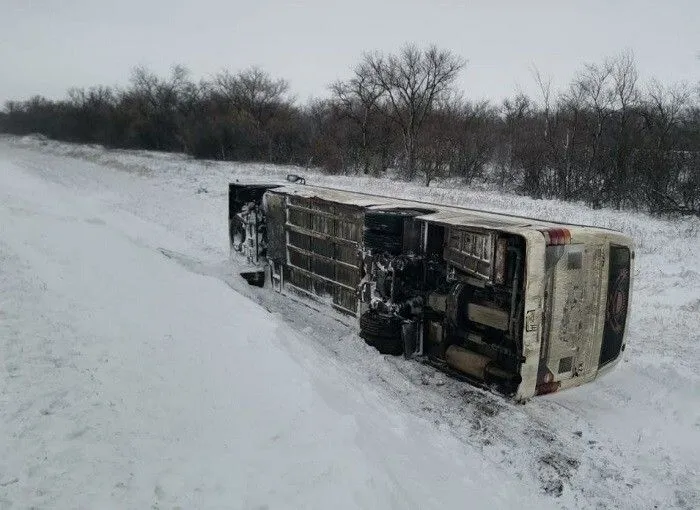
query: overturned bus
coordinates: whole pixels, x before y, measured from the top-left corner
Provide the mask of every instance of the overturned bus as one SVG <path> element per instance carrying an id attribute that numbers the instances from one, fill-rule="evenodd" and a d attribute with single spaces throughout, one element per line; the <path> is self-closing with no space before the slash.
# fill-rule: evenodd
<path id="1" fill-rule="evenodd" d="M 593 227 L 563 224 L 445 205 L 413 201 L 309 185 L 299 182 L 229 184 L 229 218 L 231 249 L 258 269 L 244 273 L 250 284 L 269 285 L 274 291 L 313 298 L 357 319 L 361 338 L 382 353 L 417 358 L 453 375 L 493 387 L 519 401 L 589 382 L 614 367 L 625 348 L 625 331 L 629 309 L 634 251 L 633 240 L 619 232 Z"/>

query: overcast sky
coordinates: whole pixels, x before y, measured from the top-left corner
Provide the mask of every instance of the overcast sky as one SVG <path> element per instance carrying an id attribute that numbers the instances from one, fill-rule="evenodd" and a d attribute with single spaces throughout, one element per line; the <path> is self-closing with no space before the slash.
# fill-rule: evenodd
<path id="1" fill-rule="evenodd" d="M 142 64 L 161 74 L 178 62 L 188 67 L 196 78 L 211 76 L 222 69 L 238 70 L 256 64 L 275 77 L 286 78 L 299 101 L 327 94 L 327 85 L 335 79 L 347 77 L 364 50 L 395 51 L 408 41 L 422 46 L 432 43 L 466 58 L 468 63 L 458 82 L 467 97 L 500 100 L 520 90 L 531 94 L 536 91 L 530 69 L 535 64 L 543 74 L 552 76 L 555 87 L 565 87 L 584 62 L 596 62 L 625 50 L 633 50 L 642 78 L 654 76 L 667 83 L 700 81 L 700 0 L 493 1 L 332 0 L 297 1 L 247 0 L 110 0 L 0 0 L 0 102 L 40 94 L 50 97 L 62 97 L 70 86 L 126 84 L 133 66 Z"/>

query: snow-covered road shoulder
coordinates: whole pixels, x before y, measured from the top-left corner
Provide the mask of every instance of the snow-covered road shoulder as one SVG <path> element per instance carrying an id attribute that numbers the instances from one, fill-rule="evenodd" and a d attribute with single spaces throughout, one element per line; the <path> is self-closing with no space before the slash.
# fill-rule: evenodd
<path id="1" fill-rule="evenodd" d="M 157 246 L 187 250 L 187 242 L 169 230 L 114 207 L 101 196 L 46 180 L 4 158 L 0 162 L 0 389 L 0 508 L 448 508 L 469 500 L 477 507 L 543 506 L 535 490 L 509 476 L 454 436 L 411 414 L 380 391 L 365 388 L 348 370 L 332 365 L 309 346 L 309 342 L 263 308 L 230 289 L 220 280 L 192 273 L 159 252 Z"/>
<path id="2" fill-rule="evenodd" d="M 623 231 L 636 239 L 635 283 L 627 349 L 619 366 L 609 375 L 583 387 L 539 398 L 521 406 L 448 378 L 418 363 L 377 354 L 360 340 L 353 328 L 278 294 L 246 286 L 227 256 L 227 183 L 262 175 L 282 178 L 293 169 L 268 165 L 194 161 L 182 155 L 105 149 L 26 138 L 0 138 L 0 508 L 97 508 L 315 508 L 340 507 L 391 508 L 553 506 L 565 508 L 700 508 L 700 218 L 661 219 L 624 211 L 594 210 L 575 204 L 532 199 L 446 185 L 424 186 L 388 180 L 305 172 L 308 182 L 554 220 L 596 225 Z"/>

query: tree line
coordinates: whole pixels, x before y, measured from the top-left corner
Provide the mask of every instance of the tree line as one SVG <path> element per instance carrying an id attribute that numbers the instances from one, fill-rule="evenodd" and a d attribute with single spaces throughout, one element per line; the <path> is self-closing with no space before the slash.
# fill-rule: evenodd
<path id="1" fill-rule="evenodd" d="M 134 69 L 128 86 L 72 89 L 63 100 L 51 100 L 38 96 L 25 101 L 8 101 L 0 115 L 0 131 L 15 134 L 41 133 L 53 139 L 125 148 L 184 152 L 197 158 L 278 163 L 320 167 L 330 173 L 385 175 L 390 168 L 407 180 L 421 179 L 427 186 L 435 179 L 451 178 L 467 186 L 478 181 L 534 197 L 582 201 L 594 207 L 634 208 L 662 214 L 700 214 L 700 84 L 667 86 L 657 81 L 642 84 L 632 55 L 627 53 L 583 66 L 565 90 L 552 91 L 551 81 L 535 70 L 533 74 L 540 92 L 535 98 L 519 93 L 499 103 L 468 100 L 454 83 L 467 62 L 448 50 L 407 45 L 395 54 L 365 53 L 346 79 L 329 84 L 329 97 L 298 105 L 290 91 L 289 83 L 255 67 L 232 73 L 226 70 L 210 79 L 196 82 L 183 66 L 175 66 L 168 77 L 161 77 L 144 68 Z"/>

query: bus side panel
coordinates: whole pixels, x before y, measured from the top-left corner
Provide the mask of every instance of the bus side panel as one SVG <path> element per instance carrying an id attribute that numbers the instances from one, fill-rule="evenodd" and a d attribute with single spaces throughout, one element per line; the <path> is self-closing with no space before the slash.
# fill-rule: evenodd
<path id="1" fill-rule="evenodd" d="M 272 191 L 265 193 L 263 200 L 263 204 L 267 220 L 267 255 L 268 259 L 278 264 L 284 263 L 286 259 L 286 217 L 287 213 L 286 204 L 286 195 Z"/>
<path id="2" fill-rule="evenodd" d="M 311 296 L 330 301 L 335 308 L 344 313 L 356 316 L 359 310 L 357 289 L 360 282 L 362 271 L 362 263 L 360 255 L 364 218 L 364 208 L 316 198 L 309 198 L 294 196 L 286 196 L 286 255 L 284 260 L 286 285 L 293 287 Z"/>

